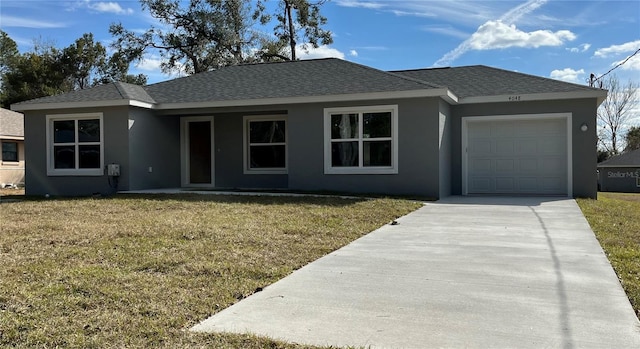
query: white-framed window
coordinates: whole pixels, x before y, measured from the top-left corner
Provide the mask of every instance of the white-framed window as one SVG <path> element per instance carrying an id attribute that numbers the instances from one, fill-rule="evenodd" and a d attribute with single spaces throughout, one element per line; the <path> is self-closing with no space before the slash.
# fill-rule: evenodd
<path id="1" fill-rule="evenodd" d="M 636 186 L 640 188 L 640 177 L 636 177 Z"/>
<path id="2" fill-rule="evenodd" d="M 287 174 L 288 153 L 287 144 L 287 117 L 282 115 L 261 115 L 257 116 L 244 116 L 243 121 L 244 174 Z"/>
<path id="3" fill-rule="evenodd" d="M 103 113 L 84 113 L 82 114 L 69 114 L 47 115 L 47 131 L 46 135 L 47 149 L 47 175 L 54 176 L 74 175 L 81 176 L 99 176 L 104 174 L 104 152 Z"/>
<path id="4" fill-rule="evenodd" d="M 2 156 L 1 160 L 4 162 L 17 162 L 19 161 L 18 152 L 18 144 L 17 142 L 7 141 L 3 141 L 2 144 Z"/>
<path id="5" fill-rule="evenodd" d="M 325 174 L 398 174 L 398 105 L 381 105 L 376 106 L 347 107 L 343 108 L 328 108 L 324 110 L 324 162 Z"/>

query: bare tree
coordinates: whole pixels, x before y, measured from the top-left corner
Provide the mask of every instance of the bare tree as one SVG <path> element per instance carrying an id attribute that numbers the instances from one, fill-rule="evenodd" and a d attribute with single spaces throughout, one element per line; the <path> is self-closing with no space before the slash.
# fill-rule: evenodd
<path id="1" fill-rule="evenodd" d="M 638 101 L 637 89 L 639 88 L 639 84 L 630 80 L 625 84 L 621 84 L 615 75 L 612 75 L 602 81 L 602 88 L 608 89 L 608 96 L 598 109 L 597 115 L 599 127 L 598 138 L 599 144 L 610 154 L 615 155 L 619 153 L 619 142 L 622 137 L 622 133 L 633 115 L 629 112 Z"/>

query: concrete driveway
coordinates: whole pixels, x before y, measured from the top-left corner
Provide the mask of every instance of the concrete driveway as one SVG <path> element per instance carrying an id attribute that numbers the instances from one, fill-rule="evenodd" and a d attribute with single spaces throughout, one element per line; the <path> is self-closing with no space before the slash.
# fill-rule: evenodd
<path id="1" fill-rule="evenodd" d="M 276 283 L 213 316 L 191 330 L 203 331 L 251 333 L 303 344 L 384 348 L 640 348 L 640 325 L 610 265 L 589 226 L 574 200 L 553 198 L 452 197 L 426 206 L 398 220 L 399 225 L 387 225 L 348 245 L 304 267 Z"/>

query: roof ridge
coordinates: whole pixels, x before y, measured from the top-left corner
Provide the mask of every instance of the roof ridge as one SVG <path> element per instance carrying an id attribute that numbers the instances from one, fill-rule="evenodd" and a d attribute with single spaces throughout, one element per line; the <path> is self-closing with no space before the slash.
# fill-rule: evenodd
<path id="1" fill-rule="evenodd" d="M 473 66 L 465 66 L 468 67 L 482 67 L 494 70 L 502 71 L 504 72 L 523 75 L 540 80 L 548 81 L 548 80 L 562 83 L 588 89 L 599 91 L 604 90 L 602 89 L 596 88 L 588 86 L 556 79 L 535 75 L 527 73 L 519 72 L 485 65 L 475 65 Z"/>
<path id="2" fill-rule="evenodd" d="M 110 84 L 113 84 L 117 91 L 123 99 L 131 99 L 126 93 L 123 89 L 120 88 L 120 84 L 122 84 L 123 83 L 119 81 L 115 81 Z"/>
<path id="3" fill-rule="evenodd" d="M 325 58 L 330 59 L 340 60 L 359 67 L 378 72 L 391 76 L 405 80 L 425 85 L 430 88 L 440 88 L 444 86 L 438 85 L 419 79 L 409 77 L 383 70 L 375 68 L 361 64 L 346 60 L 337 58 Z"/>

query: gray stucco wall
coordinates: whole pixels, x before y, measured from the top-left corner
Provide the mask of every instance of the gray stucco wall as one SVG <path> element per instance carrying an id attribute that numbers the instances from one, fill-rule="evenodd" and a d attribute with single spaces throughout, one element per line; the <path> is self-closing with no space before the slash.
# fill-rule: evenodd
<path id="1" fill-rule="evenodd" d="M 469 116 L 484 116 L 526 114 L 559 113 L 567 112 L 572 113 L 572 123 L 571 128 L 573 144 L 572 152 L 573 172 L 573 197 L 582 197 L 597 198 L 597 174 L 596 169 L 597 159 L 596 146 L 597 142 L 595 122 L 596 118 L 597 102 L 595 98 L 591 99 L 557 100 L 551 101 L 471 104 L 457 105 L 451 107 L 453 116 L 452 121 L 453 126 L 452 151 L 453 170 L 452 175 L 452 194 L 461 195 L 462 162 L 461 143 L 461 118 Z M 586 132 L 581 132 L 580 127 L 584 122 L 589 126 Z"/>
<path id="2" fill-rule="evenodd" d="M 125 165 L 130 184 L 128 190 L 136 190 L 158 188 L 175 188 L 181 186 L 180 157 L 180 119 L 175 117 L 163 117 L 155 115 L 152 110 L 137 108 L 131 108 L 128 121 L 129 133 L 129 150 L 130 162 Z"/>
<path id="3" fill-rule="evenodd" d="M 295 105 L 289 108 L 289 160 L 291 164 L 289 171 L 289 188 L 296 190 L 310 190 L 367 193 L 382 193 L 400 195 L 415 195 L 439 198 L 438 170 L 439 108 L 438 98 L 422 98 L 418 99 L 385 100 L 360 102 Z M 323 126 L 324 108 L 356 106 L 373 106 L 376 105 L 398 105 L 398 126 L 399 130 L 398 147 L 399 151 L 398 166 L 398 174 L 377 174 L 373 175 L 353 174 L 324 174 L 324 149 Z"/>
<path id="4" fill-rule="evenodd" d="M 599 177 L 600 191 L 612 192 L 640 193 L 640 186 L 638 186 L 638 177 L 640 177 L 640 166 L 636 167 L 605 167 L 599 168 Z"/>
<path id="5" fill-rule="evenodd" d="M 128 149 L 129 144 L 127 133 L 128 107 L 112 107 L 106 108 L 75 109 L 71 110 L 65 109 L 45 112 L 41 111 L 26 111 L 25 116 L 25 162 L 26 168 L 25 185 L 26 195 L 42 195 L 47 194 L 65 196 L 75 196 L 90 195 L 95 193 L 108 194 L 114 191 L 109 185 L 107 176 L 47 176 L 46 153 L 47 148 L 46 141 L 46 115 L 72 114 L 98 112 L 103 112 L 104 157 L 105 165 L 111 163 L 127 164 L 129 162 Z M 123 168 L 120 180 L 119 189 L 127 189 L 129 185 L 127 169 Z"/>
<path id="6" fill-rule="evenodd" d="M 287 188 L 288 179 L 286 174 L 244 174 L 243 157 L 243 116 L 248 115 L 286 115 L 286 113 L 280 110 L 265 111 L 247 110 L 246 111 L 230 113 L 231 112 L 214 113 L 214 138 L 215 148 L 214 152 L 215 170 L 215 186 L 219 188 Z M 289 127 L 288 133 L 290 137 L 292 132 Z M 289 167 L 293 166 L 289 157 Z M 289 141 L 289 149 L 291 149 L 291 144 Z"/>
<path id="7" fill-rule="evenodd" d="M 451 110 L 450 105 L 443 100 L 439 100 L 439 177 L 440 193 L 439 197 L 442 198 L 451 195 L 451 168 L 452 144 Z"/>

